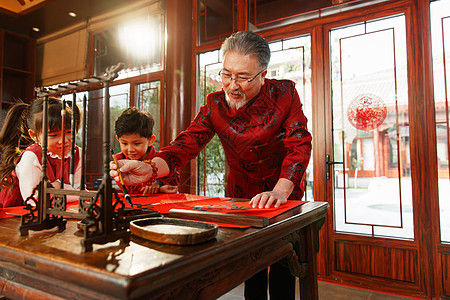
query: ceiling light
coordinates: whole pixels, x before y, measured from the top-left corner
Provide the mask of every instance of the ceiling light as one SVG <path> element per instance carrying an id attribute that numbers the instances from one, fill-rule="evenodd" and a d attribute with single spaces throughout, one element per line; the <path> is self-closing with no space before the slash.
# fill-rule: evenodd
<path id="1" fill-rule="evenodd" d="M 75 17 L 77 16 L 77 14 L 73 12 L 69 12 L 68 14 L 70 15 L 68 16 Z"/>
<path id="2" fill-rule="evenodd" d="M 32 29 L 34 32 L 38 32 L 41 30 L 37 27 L 32 27 Z"/>

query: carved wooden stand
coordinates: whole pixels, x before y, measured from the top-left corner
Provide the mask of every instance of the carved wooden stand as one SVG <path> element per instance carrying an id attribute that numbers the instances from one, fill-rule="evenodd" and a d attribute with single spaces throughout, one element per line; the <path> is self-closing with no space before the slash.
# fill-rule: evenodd
<path id="1" fill-rule="evenodd" d="M 109 91 L 110 83 L 118 76 L 118 72 L 123 68 L 123 63 L 108 68 L 103 76 L 96 76 L 73 83 L 59 86 L 55 89 L 41 89 L 37 91 L 38 97 L 44 97 L 43 114 L 42 173 L 40 182 L 35 188 L 31 196 L 25 200 L 26 208 L 29 212 L 21 217 L 20 236 L 27 236 L 30 229 L 36 231 L 58 227 L 59 232 L 65 230 L 66 222 L 63 216 L 81 219 L 80 223 L 84 231 L 84 237 L 81 241 L 82 252 L 92 251 L 94 244 L 103 244 L 120 239 L 124 243 L 128 243 L 130 239 L 130 234 L 124 214 L 124 204 L 112 187 L 111 179 L 109 175 L 110 147 L 110 96 Z M 103 123 L 103 174 L 102 183 L 97 191 L 77 190 L 68 190 L 53 188 L 50 184 L 47 177 L 47 162 L 48 108 L 48 96 L 59 94 L 79 91 L 87 87 L 100 84 L 104 85 L 104 95 L 103 108 L 104 112 Z M 66 211 L 67 195 L 79 196 L 78 212 Z M 83 120 L 81 166 L 84 175 L 86 124 Z M 86 103 L 84 99 L 83 109 L 85 114 Z M 84 179 L 81 179 L 81 186 L 84 187 Z M 37 191 L 37 199 L 32 198 Z"/>

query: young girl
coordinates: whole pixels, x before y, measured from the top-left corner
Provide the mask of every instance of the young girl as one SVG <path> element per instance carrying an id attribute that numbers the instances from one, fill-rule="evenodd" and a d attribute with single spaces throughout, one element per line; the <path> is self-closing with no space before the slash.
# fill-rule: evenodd
<path id="1" fill-rule="evenodd" d="M 1 152 L 0 167 L 0 207 L 24 205 L 24 200 L 31 196 L 34 189 L 40 181 L 42 170 L 42 149 L 41 145 L 43 141 L 43 99 L 37 99 L 32 104 L 18 103 L 11 107 L 6 116 L 0 134 L 0 148 Z M 62 134 L 65 129 L 64 156 L 64 189 L 79 189 L 81 177 L 80 151 L 79 147 L 75 146 L 75 167 L 74 186 L 72 187 L 69 182 L 71 143 L 71 119 L 75 114 L 75 127 L 78 132 L 80 125 L 80 114 L 78 106 L 74 115 L 70 106 L 66 105 L 65 124 L 63 129 L 61 112 L 63 103 L 59 98 L 48 97 L 48 106 L 47 167 L 47 176 L 53 187 L 60 188 L 62 144 Z M 78 197 L 70 196 L 66 198 L 68 202 L 76 201 Z M 19 150 L 27 147 L 23 152 Z"/>

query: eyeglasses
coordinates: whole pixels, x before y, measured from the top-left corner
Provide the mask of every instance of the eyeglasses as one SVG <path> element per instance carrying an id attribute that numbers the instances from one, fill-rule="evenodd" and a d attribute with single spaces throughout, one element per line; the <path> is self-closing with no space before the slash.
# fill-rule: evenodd
<path id="1" fill-rule="evenodd" d="M 230 76 L 232 75 L 230 74 L 225 73 L 221 72 L 224 70 L 219 71 L 219 76 L 221 76 L 222 82 L 222 83 L 227 84 L 228 84 L 233 80 L 235 80 L 236 83 L 240 85 L 244 85 L 253 81 L 259 75 L 264 71 L 264 69 L 259 72 L 252 78 L 251 79 L 249 78 L 238 76 L 234 78 Z"/>

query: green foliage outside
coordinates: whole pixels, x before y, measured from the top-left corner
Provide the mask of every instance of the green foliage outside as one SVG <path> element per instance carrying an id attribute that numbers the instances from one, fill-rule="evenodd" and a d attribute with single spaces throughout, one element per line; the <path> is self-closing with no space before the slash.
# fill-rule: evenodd
<path id="1" fill-rule="evenodd" d="M 198 186 L 200 195 L 204 194 L 208 196 L 223 197 L 225 196 L 225 156 L 223 148 L 217 135 L 215 135 L 211 141 L 207 145 L 205 149 L 198 155 L 198 174 L 199 182 Z M 206 89 L 205 94 L 201 93 L 200 97 L 201 97 L 200 101 L 203 105 L 206 100 L 206 95 L 215 91 L 216 91 L 216 86 L 207 83 L 204 79 L 204 73 L 202 77 L 202 82 L 206 82 Z M 206 188 L 205 185 L 205 176 L 206 178 Z"/>

